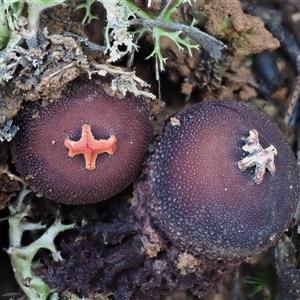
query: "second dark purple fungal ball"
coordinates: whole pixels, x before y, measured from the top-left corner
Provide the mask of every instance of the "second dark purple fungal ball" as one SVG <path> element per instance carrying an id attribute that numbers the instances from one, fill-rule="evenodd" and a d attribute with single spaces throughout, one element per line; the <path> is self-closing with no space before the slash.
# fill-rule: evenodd
<path id="1" fill-rule="evenodd" d="M 147 205 L 153 224 L 176 246 L 183 250 L 198 254 L 204 254 L 211 258 L 239 262 L 265 250 L 276 242 L 290 223 L 297 206 L 299 195 L 299 177 L 297 167 L 292 150 L 278 127 L 269 120 L 266 116 L 247 105 L 235 101 L 215 100 L 193 106 L 175 116 L 181 125 L 174 125 L 170 122 L 166 127 L 164 135 L 150 164 L 150 170 L 147 186 L 150 194 L 147 198 Z M 259 142 L 264 149 L 272 145 L 278 150 L 274 161 L 276 169 L 273 177 L 267 169 L 264 175 L 262 183 L 258 185 L 253 181 L 255 166 L 242 171 L 238 168 L 238 162 L 249 154 L 241 148 L 246 144 L 241 138 L 248 137 L 251 129 L 256 129 L 259 135 Z"/>

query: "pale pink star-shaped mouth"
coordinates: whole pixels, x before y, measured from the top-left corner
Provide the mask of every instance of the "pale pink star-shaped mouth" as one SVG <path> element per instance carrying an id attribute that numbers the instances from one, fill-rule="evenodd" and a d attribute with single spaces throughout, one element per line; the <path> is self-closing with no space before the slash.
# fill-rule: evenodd
<path id="1" fill-rule="evenodd" d="M 238 162 L 238 166 L 241 171 L 243 171 L 251 167 L 255 166 L 255 172 L 253 180 L 258 185 L 262 183 L 263 179 L 266 169 L 269 171 L 272 176 L 274 175 L 276 170 L 274 162 L 274 156 L 277 155 L 277 149 L 272 145 L 264 149 L 259 143 L 258 134 L 257 130 L 253 129 L 249 131 L 249 137 L 244 137 L 241 139 L 247 143 L 241 148 L 245 151 L 249 153 L 249 155 Z"/>

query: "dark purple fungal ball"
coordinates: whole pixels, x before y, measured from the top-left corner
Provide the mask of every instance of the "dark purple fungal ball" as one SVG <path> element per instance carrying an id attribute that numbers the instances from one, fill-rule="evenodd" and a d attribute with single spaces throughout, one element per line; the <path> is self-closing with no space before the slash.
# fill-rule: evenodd
<path id="1" fill-rule="evenodd" d="M 247 105 L 235 101 L 215 100 L 195 105 L 174 116 L 181 123 L 171 122 L 166 126 L 164 135 L 151 161 L 149 176 L 146 183 L 151 194 L 147 197 L 148 208 L 154 226 L 164 233 L 175 246 L 196 254 L 202 253 L 211 258 L 239 262 L 246 258 L 265 250 L 276 242 L 290 223 L 295 212 L 299 196 L 299 177 L 296 163 L 291 149 L 280 130 L 266 116 Z M 258 132 L 259 145 L 253 142 Z"/>
<path id="2" fill-rule="evenodd" d="M 20 130 L 12 142 L 11 148 L 12 154 L 17 170 L 30 188 L 48 198 L 60 202 L 68 204 L 76 204 L 93 203 L 107 199 L 117 194 L 129 185 L 135 178 L 141 168 L 152 133 L 151 116 L 145 99 L 128 94 L 122 99 L 107 94 L 103 88 L 105 79 L 94 78 L 90 80 L 82 78 L 75 81 L 70 85 L 64 97 L 60 100 L 50 104 L 45 107 L 37 103 L 33 104 L 18 117 L 18 124 Z M 102 141 L 109 143 L 111 139 L 113 144 L 110 149 L 102 151 L 97 148 Z"/>

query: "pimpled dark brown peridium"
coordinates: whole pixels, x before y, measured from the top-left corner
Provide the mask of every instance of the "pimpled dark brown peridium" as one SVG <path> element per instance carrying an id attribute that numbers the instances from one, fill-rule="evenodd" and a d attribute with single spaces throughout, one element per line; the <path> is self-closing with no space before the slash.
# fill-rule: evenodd
<path id="1" fill-rule="evenodd" d="M 148 144 L 152 134 L 152 128 L 149 111 L 145 99 L 134 97 L 131 93 L 122 99 L 108 95 L 103 89 L 99 80 L 81 79 L 75 81 L 69 86 L 65 96 L 60 100 L 43 107 L 39 104 L 35 104 L 21 114 L 18 119 L 19 132 L 12 142 L 12 155 L 17 169 L 31 189 L 55 201 L 71 204 L 93 203 L 112 197 L 129 185 L 137 175 L 142 165 Z"/>
<path id="2" fill-rule="evenodd" d="M 245 104 L 233 101 L 215 100 L 193 106 L 175 116 L 177 122 L 170 122 L 166 127 L 164 135 L 150 164 L 150 171 L 147 183 L 150 194 L 147 198 L 149 212 L 155 225 L 175 245 L 185 251 L 190 251 L 197 254 L 201 253 L 215 259 L 221 259 L 238 262 L 264 250 L 276 242 L 290 223 L 296 208 L 299 196 L 299 179 L 296 163 L 291 149 L 277 126 L 270 122 L 266 116 Z"/>

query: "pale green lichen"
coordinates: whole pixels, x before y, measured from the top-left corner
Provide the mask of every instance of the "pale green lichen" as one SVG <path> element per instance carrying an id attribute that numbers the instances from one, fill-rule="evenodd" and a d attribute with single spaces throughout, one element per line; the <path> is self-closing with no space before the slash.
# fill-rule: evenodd
<path id="1" fill-rule="evenodd" d="M 200 42 L 203 47 L 207 49 L 212 56 L 217 59 L 221 56 L 221 51 L 227 47 L 212 37 L 202 32 L 195 27 L 195 20 L 189 26 L 182 24 L 176 23 L 172 20 L 172 16 L 182 4 L 190 1 L 179 0 L 173 5 L 169 7 L 170 1 L 162 11 L 160 15 L 152 15 L 148 14 L 135 4 L 129 0 L 97 0 L 103 4 L 107 14 L 107 24 L 105 30 L 105 44 L 106 48 L 105 52 L 108 52 L 110 57 L 106 62 L 115 62 L 125 55 L 138 48 L 137 43 L 138 39 L 146 32 L 151 32 L 154 43 L 153 51 L 147 58 L 154 56 L 157 57 L 160 70 L 164 70 L 164 65 L 167 58 L 162 55 L 161 50 L 161 38 L 165 36 L 172 40 L 177 46 L 179 50 L 187 49 L 189 54 L 192 55 L 192 49 L 198 49 L 199 45 L 191 43 L 190 39 L 194 39 L 198 44 Z M 86 14 L 82 22 L 94 18 L 90 11 L 92 0 L 88 0 L 84 4 L 80 4 L 79 8 L 86 7 Z M 130 32 L 129 29 L 130 25 L 139 25 L 140 27 L 134 31 Z M 148 6 L 151 6 L 151 1 L 148 1 Z M 123 46 L 123 50 L 120 50 L 120 46 Z"/>
<path id="2" fill-rule="evenodd" d="M 8 219 L 9 223 L 9 248 L 6 250 L 10 257 L 15 277 L 19 285 L 28 298 L 30 300 L 45 300 L 49 298 L 54 300 L 59 298 L 59 294 L 34 273 L 33 269 L 33 260 L 37 252 L 41 249 L 48 249 L 51 253 L 54 261 L 61 261 L 62 258 L 54 243 L 54 240 L 59 233 L 74 228 L 75 224 L 66 225 L 62 224 L 59 218 L 57 217 L 53 224 L 47 229 L 44 224 L 32 222 L 31 213 L 32 206 L 24 204 L 24 197 L 32 191 L 24 187 L 19 194 L 16 201 L 8 206 L 10 214 Z M 44 233 L 36 240 L 27 246 L 22 246 L 22 238 L 25 231 L 43 230 L 46 229 Z M 62 296 L 67 296 L 75 300 L 82 299 L 76 295 L 68 292 L 62 294 Z"/>
<path id="3" fill-rule="evenodd" d="M 183 39 L 180 35 L 183 34 L 181 30 L 174 31 L 170 31 L 160 27 L 156 27 L 144 26 L 143 28 L 136 31 L 136 32 L 140 38 L 146 31 L 152 32 L 154 43 L 154 48 L 151 54 L 146 58 L 149 58 L 153 56 L 157 56 L 159 62 L 159 66 L 160 70 L 164 70 L 164 65 L 167 59 L 162 55 L 161 50 L 161 46 L 160 41 L 163 36 L 165 36 L 172 40 L 177 46 L 179 50 L 184 50 L 184 46 L 192 57 L 192 49 L 198 49 L 200 45 L 195 45 L 190 43 L 190 39 L 187 37 Z M 130 9 L 135 12 L 136 16 L 144 20 L 158 20 L 162 22 L 171 23 L 174 21 L 171 18 L 172 15 L 184 1 L 182 0 L 178 0 L 175 4 L 168 9 L 161 15 L 157 16 L 153 16 L 149 15 L 143 11 L 130 1 L 126 1 Z M 194 28 L 194 20 L 190 26 Z"/>
<path id="4" fill-rule="evenodd" d="M 22 0 L 18 1 L 8 0 L 0 0 L 0 40 L 5 41 L 0 44 L 0 48 L 8 51 L 16 45 L 23 39 L 27 41 L 36 39 L 38 28 L 38 23 L 40 14 L 43 10 L 63 3 L 67 0 Z M 27 9 L 24 11 L 25 3 Z M 27 16 L 25 19 L 25 14 Z"/>
<path id="5" fill-rule="evenodd" d="M 193 49 L 197 49 L 200 45 L 208 51 L 213 58 L 218 59 L 221 57 L 221 51 L 227 47 L 224 44 L 195 27 L 194 21 L 189 26 L 184 24 L 173 22 L 172 17 L 173 13 L 185 2 L 190 2 L 183 0 L 179 0 L 172 6 L 170 0 L 159 15 L 152 15 L 148 14 L 139 7 L 129 0 L 86 0 L 76 6 L 77 9 L 84 8 L 86 12 L 82 22 L 85 24 L 90 22 L 97 17 L 91 13 L 91 8 L 93 3 L 98 2 L 102 3 L 106 11 L 105 42 L 105 52 L 109 54 L 107 61 L 108 63 L 117 61 L 124 56 L 137 50 L 137 40 L 147 31 L 151 33 L 153 38 L 154 44 L 153 51 L 148 57 L 156 56 L 159 66 L 162 71 L 167 58 L 162 55 L 161 50 L 161 38 L 164 36 L 174 41 L 180 51 L 186 48 L 190 56 Z M 22 0 L 18 1 L 10 0 L 0 0 L 0 84 L 13 78 L 14 73 L 19 65 L 26 66 L 31 65 L 37 69 L 38 74 L 46 55 L 46 45 L 39 45 L 37 38 L 38 27 L 40 13 L 45 9 L 56 5 L 63 4 L 67 0 Z M 138 25 L 138 29 L 130 31 L 131 25 Z M 20 46 L 26 41 L 27 47 Z M 47 40 L 47 33 L 45 33 L 45 39 Z M 190 39 L 194 40 L 195 43 L 190 42 Z M 148 1 L 149 7 L 152 1 Z"/>
<path id="6" fill-rule="evenodd" d="M 0 0 L 0 84 L 11 79 L 17 67 L 24 62 L 22 62 L 23 57 L 16 54 L 19 53 L 23 54 L 27 52 L 27 49 L 19 46 L 26 41 L 30 52 L 30 48 L 38 47 L 37 40 L 38 25 L 40 13 L 45 9 L 65 2 L 65 0 L 22 0 L 18 1 L 10 0 Z"/>
<path id="7" fill-rule="evenodd" d="M 98 19 L 98 17 L 94 15 L 92 15 L 91 11 L 91 7 L 95 0 L 86 0 L 86 1 L 81 3 L 76 6 L 76 9 L 83 9 L 83 7 L 86 11 L 85 17 L 83 18 L 82 23 L 83 25 L 86 24 L 90 23 L 93 19 Z"/>

